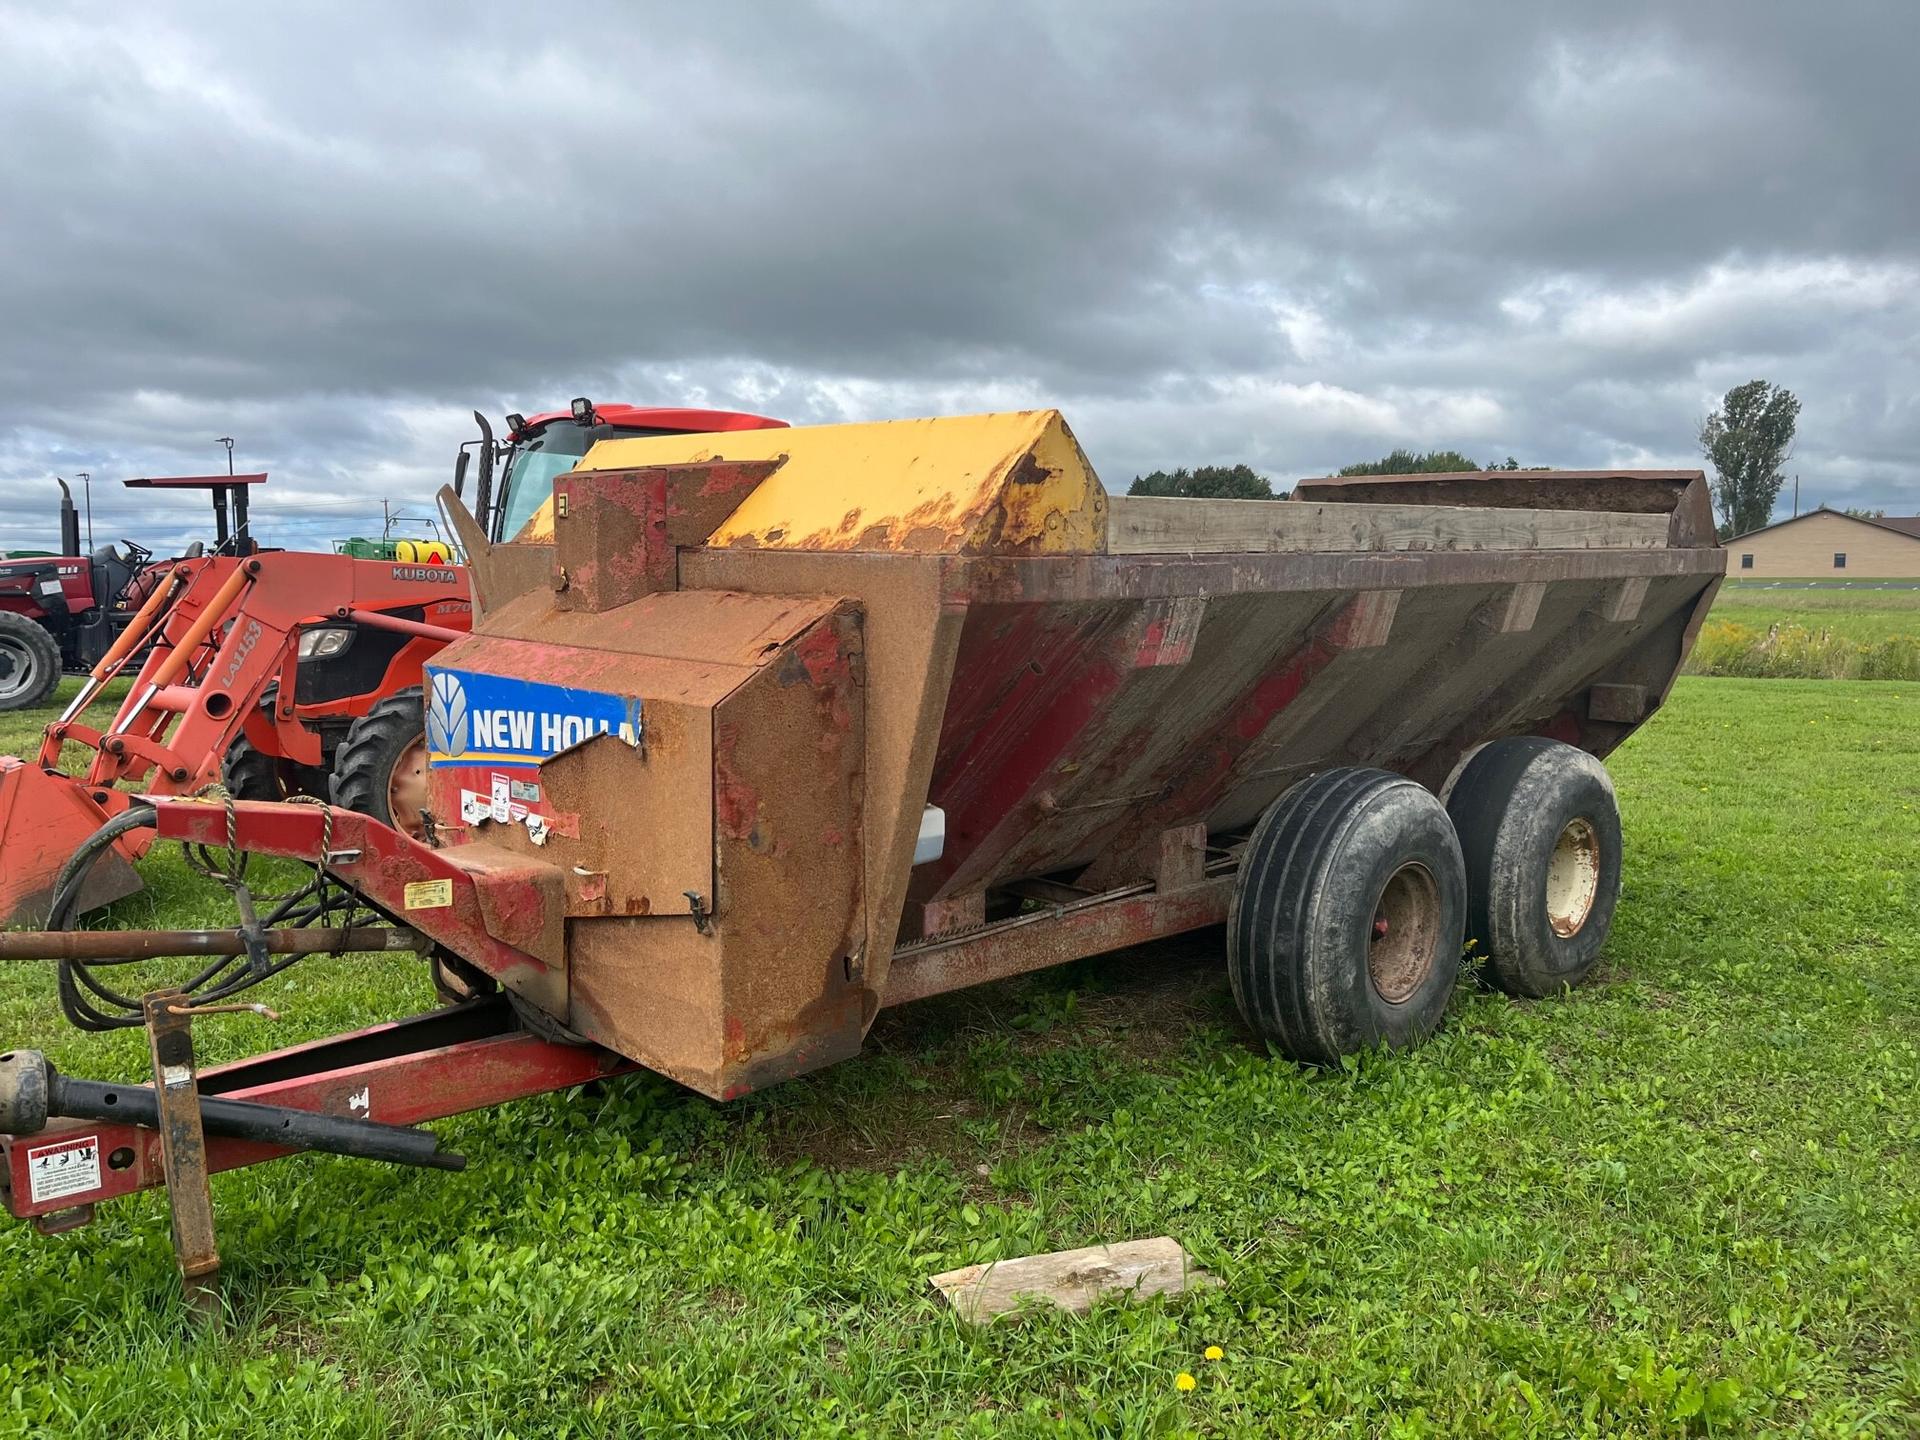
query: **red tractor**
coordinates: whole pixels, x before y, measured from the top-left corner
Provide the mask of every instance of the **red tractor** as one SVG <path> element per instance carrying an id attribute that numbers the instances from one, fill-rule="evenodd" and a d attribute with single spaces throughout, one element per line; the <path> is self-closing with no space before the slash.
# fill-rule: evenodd
<path id="1" fill-rule="evenodd" d="M 68 486 L 61 480 L 60 553 L 0 559 L 0 711 L 34 707 L 46 701 L 64 673 L 87 673 L 106 654 L 167 567 L 152 564 L 152 551 L 128 539 L 82 555 L 79 520 Z M 242 555 L 254 553 L 247 522 L 247 486 L 265 481 L 265 474 L 128 480 L 129 488 L 172 487 L 206 489 L 212 493 L 216 524 L 215 553 Z M 198 558 L 205 548 L 198 541 L 181 558 Z"/>
<path id="2" fill-rule="evenodd" d="M 219 778 L 238 799 L 274 799 L 301 793 L 327 798 L 418 836 L 427 826 L 422 664 L 471 626 L 472 606 L 464 567 L 257 549 L 247 539 L 243 499 L 230 533 L 222 505 L 215 552 L 154 566 L 121 604 L 116 636 L 96 655 L 80 692 L 48 726 L 34 763 L 0 756 L 0 924 L 42 920 L 58 871 L 82 840 L 140 795 L 192 795 Z M 481 417 L 477 502 L 491 536 L 513 535 L 552 492 L 552 481 L 599 439 L 778 427 L 785 422 L 731 412 L 606 406 L 578 399 L 568 411 L 509 417 L 508 440 L 499 445 Z M 140 886 L 130 862 L 147 847 L 150 831 L 120 836 L 83 898 L 83 909 L 108 902 Z M 137 668 L 137 676 L 109 723 L 89 724 L 86 717 L 110 680 Z M 61 751 L 74 743 L 94 752 L 83 774 L 64 773 Z M 463 486 L 470 459 L 462 446 L 455 487 Z"/>

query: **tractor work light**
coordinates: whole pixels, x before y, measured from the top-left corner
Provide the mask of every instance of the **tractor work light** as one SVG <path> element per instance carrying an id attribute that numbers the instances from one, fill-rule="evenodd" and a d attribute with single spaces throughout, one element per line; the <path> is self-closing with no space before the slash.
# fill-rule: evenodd
<path id="1" fill-rule="evenodd" d="M 524 415 L 517 413 L 510 413 L 505 418 L 510 436 L 516 435 L 526 427 L 526 421 Z"/>
<path id="2" fill-rule="evenodd" d="M 576 397 L 571 402 L 571 415 L 576 424 L 584 426 L 591 425 L 594 421 L 594 412 L 592 402 L 586 397 Z"/>
<path id="3" fill-rule="evenodd" d="M 301 634 L 297 649 L 297 655 L 300 660 L 316 660 L 337 656 L 347 648 L 353 637 L 353 629 L 336 627 L 307 629 Z"/>

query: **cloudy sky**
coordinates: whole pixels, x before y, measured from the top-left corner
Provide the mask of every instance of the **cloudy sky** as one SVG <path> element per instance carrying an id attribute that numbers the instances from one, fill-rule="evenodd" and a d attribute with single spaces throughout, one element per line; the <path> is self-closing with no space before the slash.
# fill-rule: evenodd
<path id="1" fill-rule="evenodd" d="M 117 479 L 223 467 L 217 435 L 236 436 L 240 467 L 273 472 L 256 514 L 264 539 L 298 545 L 378 528 L 383 506 L 424 514 L 472 418 L 595 399 L 750 408 L 801 423 L 1057 404 L 1112 487 L 1151 467 L 1247 460 L 1281 482 L 1408 445 L 1546 465 L 1696 465 L 1698 423 L 1726 388 L 1759 375 L 1800 393 L 1802 500 L 1920 512 L 1920 4 L 1420 4 L 901 4 L 769 2 L 726 6 L 0 5 L 0 547 L 51 543 L 56 475 L 93 474 L 96 530 L 164 546 L 203 531 L 200 501 L 129 506 Z"/>

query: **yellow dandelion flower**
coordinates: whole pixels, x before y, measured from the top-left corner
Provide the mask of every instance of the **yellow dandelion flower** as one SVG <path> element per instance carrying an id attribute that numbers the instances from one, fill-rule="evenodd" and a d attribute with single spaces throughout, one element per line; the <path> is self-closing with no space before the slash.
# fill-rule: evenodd
<path id="1" fill-rule="evenodd" d="M 1190 1373 L 1182 1371 L 1175 1378 L 1175 1384 L 1177 1389 L 1183 1392 L 1193 1391 L 1197 1384 L 1195 1377 Z"/>
<path id="2" fill-rule="evenodd" d="M 1208 1345 L 1203 1352 L 1204 1358 L 1210 1361 L 1218 1361 L 1224 1358 L 1224 1350 L 1218 1345 Z"/>

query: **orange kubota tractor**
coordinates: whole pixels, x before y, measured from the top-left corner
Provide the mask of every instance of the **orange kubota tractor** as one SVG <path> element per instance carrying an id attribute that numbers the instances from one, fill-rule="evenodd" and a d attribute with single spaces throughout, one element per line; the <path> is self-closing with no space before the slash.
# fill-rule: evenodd
<path id="1" fill-rule="evenodd" d="M 218 551 L 160 566 L 140 606 L 85 677 L 79 692 L 47 728 L 34 761 L 0 756 L 0 924 L 42 923 L 60 869 L 84 839 L 141 795 L 192 795 L 219 779 L 240 799 L 274 799 L 301 792 L 327 798 L 418 836 L 428 822 L 421 665 L 472 625 L 468 573 L 462 566 L 256 549 L 237 531 Z M 595 405 L 581 398 L 566 411 L 508 418 L 507 440 L 499 443 L 477 411 L 482 436 L 460 450 L 455 488 L 463 488 L 473 446 L 480 461 L 475 507 L 490 539 L 511 537 L 551 493 L 553 481 L 600 439 L 780 427 L 785 422 L 736 412 Z M 88 882 L 81 908 L 106 904 L 141 888 L 133 865 L 152 835 L 136 829 L 121 837 Z M 105 726 L 87 719 L 112 680 L 133 671 L 133 683 Z M 61 761 L 69 744 L 91 751 L 83 771 L 70 774 Z"/>

